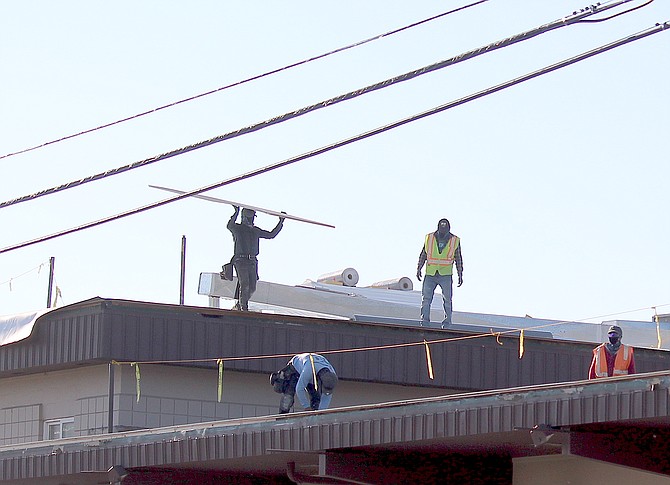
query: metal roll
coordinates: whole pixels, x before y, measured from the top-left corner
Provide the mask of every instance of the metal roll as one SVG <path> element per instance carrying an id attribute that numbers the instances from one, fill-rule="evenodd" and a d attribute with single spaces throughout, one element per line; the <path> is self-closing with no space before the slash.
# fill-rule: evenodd
<path id="1" fill-rule="evenodd" d="M 413 291 L 413 283 L 411 279 L 407 277 L 402 277 L 394 279 L 386 280 L 374 283 L 368 287 L 375 288 L 380 288 L 396 290 L 407 291 Z"/>
<path id="2" fill-rule="evenodd" d="M 353 268 L 346 268 L 343 270 L 337 271 L 330 273 L 322 275 L 317 279 L 317 283 L 329 284 L 354 287 L 359 282 L 359 276 L 357 271 Z"/>

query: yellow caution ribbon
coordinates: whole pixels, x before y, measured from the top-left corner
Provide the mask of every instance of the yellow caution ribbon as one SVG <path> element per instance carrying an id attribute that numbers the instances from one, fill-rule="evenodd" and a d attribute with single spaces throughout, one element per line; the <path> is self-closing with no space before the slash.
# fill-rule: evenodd
<path id="1" fill-rule="evenodd" d="M 432 362 L 432 359 L 430 351 L 429 346 L 426 340 L 424 338 L 424 343 L 425 347 L 427 362 L 429 378 L 433 381 L 434 377 Z"/>
<path id="2" fill-rule="evenodd" d="M 660 329 L 660 325 L 659 318 L 656 307 L 651 307 L 654 309 L 655 319 L 657 334 L 657 348 L 660 349 L 662 348 L 662 342 Z"/>
<path id="3" fill-rule="evenodd" d="M 63 300 L 62 297 L 62 293 L 60 288 L 56 285 L 54 294 L 54 298 L 52 306 L 54 308 L 56 308 L 58 299 L 60 296 L 61 300 L 61 304 Z"/>
<path id="4" fill-rule="evenodd" d="M 310 352 L 309 356 L 311 364 L 313 374 L 314 384 L 315 390 L 318 390 L 317 376 L 316 374 L 315 365 L 313 357 L 313 356 Z"/>
<path id="5" fill-rule="evenodd" d="M 223 359 L 219 359 L 217 360 L 218 366 L 218 389 L 217 387 L 218 402 L 221 402 L 222 397 L 223 385 L 223 376 L 224 366 Z"/>
<path id="6" fill-rule="evenodd" d="M 523 356 L 524 352 L 524 329 L 521 329 L 520 331 L 519 346 L 519 358 L 520 360 Z"/>
<path id="7" fill-rule="evenodd" d="M 136 383 L 136 400 L 139 404 L 140 398 L 140 368 L 138 363 L 130 363 L 131 367 L 135 367 Z"/>

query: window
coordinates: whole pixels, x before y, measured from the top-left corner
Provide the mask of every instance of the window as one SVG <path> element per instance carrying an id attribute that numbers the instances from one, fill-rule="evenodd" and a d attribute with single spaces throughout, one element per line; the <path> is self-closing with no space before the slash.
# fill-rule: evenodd
<path id="1" fill-rule="evenodd" d="M 74 436 L 74 417 L 64 418 L 45 421 L 44 434 L 44 439 L 49 440 L 71 437 Z"/>

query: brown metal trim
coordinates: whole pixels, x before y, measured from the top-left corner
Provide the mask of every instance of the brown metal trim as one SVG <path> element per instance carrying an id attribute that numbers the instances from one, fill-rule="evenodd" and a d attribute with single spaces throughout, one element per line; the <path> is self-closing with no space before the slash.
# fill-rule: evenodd
<path id="1" fill-rule="evenodd" d="M 627 377 L 472 393 L 368 406 L 197 424 L 168 428 L 0 447 L 0 480 L 15 480 L 75 474 L 90 470 L 105 470 L 114 465 L 120 465 L 128 469 L 135 467 L 176 467 L 195 463 L 216 462 L 215 469 L 239 466 L 240 460 L 254 460 L 273 473 L 285 467 L 291 456 L 271 452 L 276 449 L 301 452 L 321 452 L 363 447 L 402 448 L 421 446 L 433 449 L 446 449 L 473 438 L 509 433 L 525 433 L 527 444 L 522 440 L 516 446 L 532 448 L 530 436 L 524 431 L 540 424 L 565 428 L 600 423 L 616 422 L 621 424 L 645 421 L 667 428 L 670 415 L 670 373 L 654 373 Z"/>
<path id="2" fill-rule="evenodd" d="M 213 359 L 208 363 L 192 364 L 204 367 L 213 367 L 217 358 L 266 355 L 291 355 L 305 351 L 324 352 L 392 344 L 415 343 L 465 335 L 454 331 L 292 316 L 283 316 L 195 307 L 116 300 L 105 300 L 97 298 L 50 312 L 39 319 L 31 337 L 0 348 L 0 377 L 41 372 L 54 369 L 119 361 L 147 361 Z M 422 345 L 386 350 L 328 354 L 342 379 L 467 390 L 491 389 L 579 380 L 586 376 L 591 357 L 592 344 L 526 337 L 524 358 L 518 359 L 518 337 L 496 337 L 492 335 L 475 339 L 430 345 L 435 379 L 428 377 L 425 351 Z M 670 352 L 636 348 L 637 371 L 646 372 L 670 368 Z M 233 370 L 269 373 L 285 363 L 286 357 L 242 361 L 227 362 L 227 368 Z"/>

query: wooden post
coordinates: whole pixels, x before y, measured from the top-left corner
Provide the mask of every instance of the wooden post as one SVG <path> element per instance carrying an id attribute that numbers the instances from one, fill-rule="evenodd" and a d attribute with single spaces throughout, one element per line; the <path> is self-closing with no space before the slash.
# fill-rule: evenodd
<path id="1" fill-rule="evenodd" d="M 55 257 L 51 257 L 50 260 L 49 281 L 48 281 L 47 304 L 46 308 L 51 308 L 51 300 L 53 292 L 54 269 L 55 263 Z"/>
<path id="2" fill-rule="evenodd" d="M 114 402 L 114 382 L 115 376 L 114 367 L 114 363 L 110 362 L 108 365 L 109 386 L 108 389 L 108 433 L 113 433 L 113 428 L 114 424 L 113 420 Z"/>
<path id="3" fill-rule="evenodd" d="M 181 253 L 181 265 L 180 288 L 180 293 L 179 304 L 184 305 L 185 278 L 186 253 L 186 236 L 184 235 L 182 236 Z"/>

